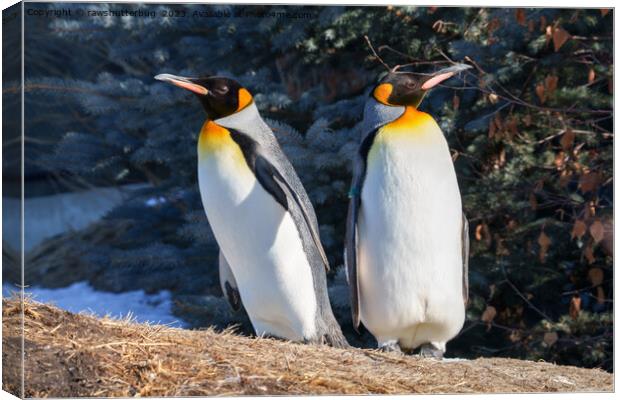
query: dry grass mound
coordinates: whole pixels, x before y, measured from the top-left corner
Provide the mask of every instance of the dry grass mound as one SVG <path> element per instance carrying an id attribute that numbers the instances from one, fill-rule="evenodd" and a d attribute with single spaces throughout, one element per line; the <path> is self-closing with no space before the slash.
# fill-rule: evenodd
<path id="1" fill-rule="evenodd" d="M 24 303 L 25 397 L 35 397 L 192 396 L 196 395 L 365 394 L 448 393 L 613 391 L 613 375 L 603 371 L 510 359 L 480 359 L 464 361 L 443 362 L 362 349 L 335 349 L 327 347 L 296 344 L 276 340 L 242 337 L 230 332 L 216 332 L 212 330 L 188 330 L 73 314 L 48 305 L 28 300 Z M 21 373 L 21 304 L 15 300 L 3 300 L 3 374 L 4 390 L 20 395 Z"/>

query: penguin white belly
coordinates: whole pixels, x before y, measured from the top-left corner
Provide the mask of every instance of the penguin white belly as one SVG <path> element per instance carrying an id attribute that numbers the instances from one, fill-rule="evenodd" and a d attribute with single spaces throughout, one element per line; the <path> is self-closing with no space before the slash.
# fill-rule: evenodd
<path id="1" fill-rule="evenodd" d="M 198 177 L 202 202 L 216 239 L 232 270 L 237 283 L 241 299 L 257 334 L 266 334 L 297 341 L 313 337 L 316 331 L 315 320 L 317 305 L 311 271 L 296 224 L 288 212 L 263 188 L 247 165 L 239 147 L 227 134 L 216 140 L 202 133 L 199 145 Z"/>
<path id="2" fill-rule="evenodd" d="M 360 300 L 361 320 L 377 339 L 380 344 L 396 340 L 404 349 L 413 349 L 425 343 L 432 343 L 445 350 L 445 343 L 459 332 L 464 322 L 464 308 L 462 292 L 462 266 L 461 233 L 462 209 L 457 180 L 447 144 L 441 130 L 432 118 L 415 124 L 415 128 L 390 129 L 390 124 L 378 133 L 370 150 L 362 193 L 358 229 Z"/>

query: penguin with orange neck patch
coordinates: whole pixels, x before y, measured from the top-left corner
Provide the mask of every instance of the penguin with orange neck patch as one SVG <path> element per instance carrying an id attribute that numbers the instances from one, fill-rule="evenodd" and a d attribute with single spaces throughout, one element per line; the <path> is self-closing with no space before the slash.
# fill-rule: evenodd
<path id="1" fill-rule="evenodd" d="M 468 294 L 468 224 L 463 212 L 457 179 L 446 139 L 432 116 L 417 109 L 426 93 L 438 84 L 470 66 L 458 65 L 425 76 L 392 70 L 373 89 L 365 106 L 361 142 L 355 162 L 347 222 L 345 257 L 350 288 L 353 322 L 356 328 L 361 322 L 376 337 L 379 349 L 412 352 L 419 347 L 421 356 L 442 358 L 448 341 L 458 334 L 463 325 Z"/>
<path id="2" fill-rule="evenodd" d="M 309 198 L 291 164 L 282 151 L 273 133 L 261 117 L 250 93 L 235 80 L 223 77 L 187 78 L 162 73 L 154 78 L 188 90 L 197 96 L 207 114 L 207 119 L 201 130 L 198 142 L 198 180 L 202 202 L 212 230 L 220 248 L 219 266 L 221 286 L 232 307 L 237 310 L 243 303 L 257 335 L 267 335 L 294 341 L 328 344 L 344 348 L 347 343 L 333 315 L 328 296 L 325 270 L 330 268 L 320 240 L 318 222 Z"/>

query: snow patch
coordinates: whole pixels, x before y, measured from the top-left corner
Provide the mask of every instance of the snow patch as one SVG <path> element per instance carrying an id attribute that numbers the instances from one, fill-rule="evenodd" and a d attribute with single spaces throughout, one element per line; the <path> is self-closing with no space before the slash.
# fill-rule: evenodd
<path id="1" fill-rule="evenodd" d="M 166 198 L 162 196 L 158 196 L 160 197 L 153 197 L 146 200 L 145 205 L 152 207 L 158 206 L 158 205 L 166 203 Z"/>
<path id="2" fill-rule="evenodd" d="M 186 323 L 172 314 L 172 299 L 169 291 L 161 291 L 156 294 L 147 294 L 142 290 L 119 293 L 104 292 L 95 290 L 86 282 L 78 282 L 66 287 L 53 289 L 37 287 L 26 288 L 25 292 L 38 302 L 51 303 L 58 307 L 74 313 L 88 312 L 100 317 L 107 315 L 117 318 L 123 318 L 130 314 L 138 322 L 146 322 L 169 325 L 175 327 L 187 327 Z M 2 297 L 9 297 L 12 292 L 20 292 L 18 287 L 8 283 L 2 283 Z"/>

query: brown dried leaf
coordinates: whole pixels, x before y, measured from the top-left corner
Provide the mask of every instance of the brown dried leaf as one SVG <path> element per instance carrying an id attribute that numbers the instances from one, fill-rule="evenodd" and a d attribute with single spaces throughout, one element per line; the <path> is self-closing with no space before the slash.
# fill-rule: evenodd
<path id="1" fill-rule="evenodd" d="M 451 157 L 453 162 L 455 162 L 458 158 L 460 154 L 457 150 L 451 150 L 452 154 Z"/>
<path id="2" fill-rule="evenodd" d="M 558 335 L 557 332 L 547 332 L 544 334 L 543 341 L 548 347 L 550 347 L 557 342 L 558 339 Z"/>
<path id="3" fill-rule="evenodd" d="M 581 175 L 578 186 L 581 191 L 585 193 L 597 190 L 601 182 L 602 178 L 600 173 L 596 172 L 586 172 Z"/>
<path id="4" fill-rule="evenodd" d="M 545 46 L 547 46 L 551 40 L 553 35 L 553 27 L 551 26 L 547 26 L 545 30 L 546 41 Z"/>
<path id="5" fill-rule="evenodd" d="M 489 138 L 493 138 L 495 136 L 496 132 L 496 127 L 495 122 L 492 118 L 489 122 L 489 127 L 488 136 Z"/>
<path id="6" fill-rule="evenodd" d="M 541 231 L 541 232 L 538 239 L 538 243 L 540 247 L 539 256 L 541 263 L 544 262 L 549 248 L 552 242 L 550 238 L 543 232 L 545 231 Z"/>
<path id="7" fill-rule="evenodd" d="M 523 8 L 519 8 L 515 10 L 515 18 L 518 24 L 525 26 L 526 24 L 526 14 L 524 9 Z"/>
<path id="8" fill-rule="evenodd" d="M 503 121 L 499 113 L 496 113 L 495 116 L 495 124 L 498 130 L 504 129 L 503 128 Z"/>
<path id="9" fill-rule="evenodd" d="M 550 75 L 545 78 L 545 88 L 547 93 L 552 94 L 557 88 L 558 81 L 558 77 L 553 75 Z"/>
<path id="10" fill-rule="evenodd" d="M 563 133 L 560 143 L 562 147 L 565 151 L 572 149 L 574 142 L 575 138 L 575 134 L 573 130 L 569 128 Z"/>
<path id="11" fill-rule="evenodd" d="M 508 222 L 507 227 L 508 230 L 513 230 L 517 228 L 518 226 L 518 224 L 516 220 L 512 219 Z"/>
<path id="12" fill-rule="evenodd" d="M 598 305 L 599 304 L 603 304 L 605 301 L 605 295 L 603 287 L 599 286 L 598 288 L 597 286 L 597 294 L 596 296 Z"/>
<path id="13" fill-rule="evenodd" d="M 509 338 L 511 341 L 511 342 L 515 343 L 521 340 L 522 338 L 522 332 L 519 330 L 512 330 L 509 336 Z"/>
<path id="14" fill-rule="evenodd" d="M 520 306 L 517 306 L 515 312 L 518 316 L 522 316 L 523 315 L 524 307 L 522 305 L 518 305 Z"/>
<path id="15" fill-rule="evenodd" d="M 561 187 L 565 187 L 571 182 L 572 178 L 572 172 L 568 170 L 565 170 L 561 173 L 559 182 Z"/>
<path id="16" fill-rule="evenodd" d="M 494 234 L 494 239 L 496 243 L 496 255 L 501 256 L 506 256 L 510 255 L 510 251 L 508 249 L 504 244 L 504 240 L 498 235 L 500 234 Z"/>
<path id="17" fill-rule="evenodd" d="M 491 246 L 492 243 L 492 239 L 490 230 L 487 224 L 486 223 L 482 223 L 482 224 L 477 225 L 475 231 L 475 237 L 477 241 L 484 241 L 484 243 L 487 248 Z"/>
<path id="18" fill-rule="evenodd" d="M 576 319 L 580 312 L 581 308 L 581 299 L 578 295 L 574 295 L 576 296 L 573 296 L 570 302 L 569 310 L 569 314 L 571 318 Z"/>
<path id="19" fill-rule="evenodd" d="M 554 163 L 556 167 L 558 170 L 562 170 L 565 164 L 565 154 L 563 151 L 559 151 L 561 152 L 556 153 L 555 160 L 554 158 Z"/>
<path id="20" fill-rule="evenodd" d="M 484 225 L 480 224 L 476 226 L 475 233 L 475 237 L 477 241 L 483 240 L 482 239 L 482 234 L 483 226 Z"/>
<path id="21" fill-rule="evenodd" d="M 596 78 L 596 74 L 594 70 L 594 69 L 591 68 L 588 73 L 588 83 L 592 83 L 595 79 Z"/>
<path id="22" fill-rule="evenodd" d="M 502 167 L 505 165 L 506 161 L 506 153 L 505 148 L 501 148 L 500 152 L 497 157 L 497 163 L 498 167 Z"/>
<path id="23" fill-rule="evenodd" d="M 554 50 L 557 52 L 566 42 L 571 36 L 567 31 L 560 27 L 553 30 L 553 34 Z"/>
<path id="24" fill-rule="evenodd" d="M 591 245 L 588 245 L 584 250 L 584 255 L 590 265 L 594 263 L 596 260 L 596 259 L 593 253 L 593 249 Z"/>
<path id="25" fill-rule="evenodd" d="M 574 285 L 578 284 L 579 281 L 580 283 L 580 277 L 578 278 L 574 273 L 570 273 L 572 274 L 569 274 L 569 278 L 570 282 Z"/>
<path id="26" fill-rule="evenodd" d="M 481 316 L 481 320 L 486 323 L 487 323 L 487 331 L 491 328 L 491 323 L 494 319 L 497 314 L 497 310 L 492 306 L 488 305 L 485 310 L 482 314 Z"/>
<path id="27" fill-rule="evenodd" d="M 496 290 L 496 286 L 495 284 L 491 284 L 489 287 L 489 299 L 493 298 L 494 295 Z"/>
<path id="28" fill-rule="evenodd" d="M 492 238 L 491 232 L 489 227 L 486 223 L 484 224 L 483 225 L 483 232 L 482 230 L 483 236 L 483 240 L 485 244 L 485 245 L 488 249 L 492 244 L 493 239 Z"/>
<path id="29" fill-rule="evenodd" d="M 528 30 L 529 32 L 533 32 L 535 29 L 535 24 L 534 20 L 530 19 L 529 21 L 528 19 Z"/>
<path id="30" fill-rule="evenodd" d="M 524 125 L 525 123 L 526 127 L 528 127 L 530 126 L 532 122 L 531 116 L 532 115 L 528 114 L 523 118 Z"/>
<path id="31" fill-rule="evenodd" d="M 582 220 L 576 220 L 571 233 L 571 239 L 577 238 L 580 239 L 584 236 L 585 232 L 586 234 L 587 227 L 586 223 Z"/>
<path id="32" fill-rule="evenodd" d="M 530 192 L 529 198 L 529 202 L 532 209 L 533 210 L 535 211 L 537 208 L 538 204 L 537 199 L 534 193 L 532 192 Z"/>
<path id="33" fill-rule="evenodd" d="M 602 284 L 604 277 L 604 273 L 602 269 L 597 267 L 595 268 L 591 268 L 588 273 L 588 277 L 593 286 L 597 286 L 601 284 Z"/>
<path id="34" fill-rule="evenodd" d="M 610 11 L 610 9 L 602 8 L 604 9 L 600 9 L 601 15 L 603 17 L 605 17 Z"/>
<path id="35" fill-rule="evenodd" d="M 597 219 L 597 220 L 592 223 L 589 230 L 591 235 L 593 238 L 596 244 L 597 244 L 603 240 L 604 236 L 604 229 L 603 225 L 600 220 Z"/>
<path id="36" fill-rule="evenodd" d="M 605 228 L 605 233 L 603 241 L 601 242 L 601 246 L 605 252 L 609 256 L 613 256 L 613 221 L 610 217 L 609 219 L 604 219 L 603 224 Z"/>
<path id="37" fill-rule="evenodd" d="M 518 122 L 516 117 L 510 117 L 506 122 L 505 126 L 507 130 L 510 134 L 511 139 L 518 134 Z"/>
<path id="38" fill-rule="evenodd" d="M 458 110 L 460 105 L 460 97 L 455 94 L 454 93 L 453 100 L 453 108 L 454 110 Z"/>
<path id="39" fill-rule="evenodd" d="M 545 92 L 545 88 L 544 84 L 540 83 L 536 86 L 535 90 L 536 94 L 538 97 L 542 105 L 544 103 L 546 99 Z"/>
<path id="40" fill-rule="evenodd" d="M 496 30 L 502 26 L 501 22 L 499 18 L 493 18 L 487 25 L 487 30 L 489 34 L 491 34 Z"/>

